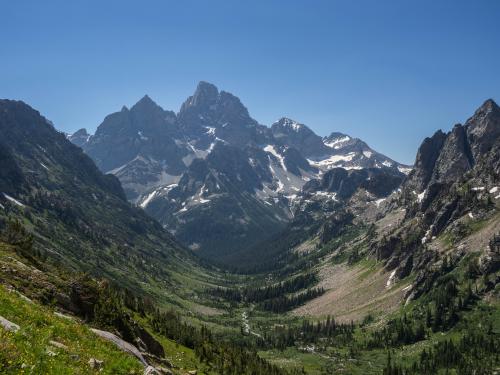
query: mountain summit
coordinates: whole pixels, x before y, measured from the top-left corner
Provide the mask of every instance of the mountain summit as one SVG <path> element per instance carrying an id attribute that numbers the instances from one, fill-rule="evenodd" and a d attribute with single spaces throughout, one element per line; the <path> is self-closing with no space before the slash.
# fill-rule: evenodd
<path id="1" fill-rule="evenodd" d="M 268 127 L 257 122 L 237 97 L 206 82 L 200 82 L 193 95 L 185 100 L 177 114 L 162 109 L 147 94 L 132 107 L 109 115 L 102 122 L 93 136 L 70 138 L 92 157 L 102 171 L 113 174 L 120 179 L 128 199 L 143 208 L 173 233 L 186 245 L 215 257 L 232 252 L 236 248 L 250 246 L 280 231 L 293 217 L 295 208 L 303 198 L 302 189 L 307 182 L 321 180 L 326 172 L 335 168 L 353 169 L 376 168 L 400 182 L 410 169 L 373 150 L 361 140 L 339 133 L 332 133 L 329 137 L 321 138 L 305 125 L 285 117 Z M 352 193 L 362 186 L 362 180 L 371 178 L 373 172 L 356 174 L 356 179 L 348 179 L 343 184 L 353 184 L 346 190 Z M 320 192 L 323 183 L 311 183 L 307 190 Z M 314 193 L 319 200 L 323 195 Z"/>

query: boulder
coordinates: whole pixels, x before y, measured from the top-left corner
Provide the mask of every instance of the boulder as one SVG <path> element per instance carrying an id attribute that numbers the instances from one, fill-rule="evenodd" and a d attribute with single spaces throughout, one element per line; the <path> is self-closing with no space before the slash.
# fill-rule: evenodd
<path id="1" fill-rule="evenodd" d="M 166 368 L 162 367 L 157 367 L 149 366 L 145 368 L 143 375 L 173 375 L 172 371 Z"/>
<path id="2" fill-rule="evenodd" d="M 95 359 L 96 358 L 92 358 L 90 359 L 89 359 L 88 363 L 91 369 L 95 370 L 99 370 L 103 368 L 104 364 L 104 361 Z"/>
<path id="3" fill-rule="evenodd" d="M 0 326 L 1 326 L 6 330 L 12 332 L 17 332 L 20 328 L 20 326 L 14 323 L 13 323 L 6 319 L 1 316 L 0 317 Z"/>
<path id="4" fill-rule="evenodd" d="M 59 342 L 51 340 L 50 342 L 49 340 L 49 344 L 52 346 L 60 349 L 67 350 L 68 348 L 67 346 Z"/>
<path id="5" fill-rule="evenodd" d="M 479 268 L 481 273 L 485 275 L 487 275 L 496 272 L 500 269 L 500 254 L 492 251 L 488 251 L 481 256 L 479 260 Z"/>
<path id="6" fill-rule="evenodd" d="M 125 341 L 114 334 L 109 332 L 96 329 L 91 329 L 92 332 L 101 337 L 115 344 L 117 347 L 123 351 L 133 355 L 147 368 L 148 364 L 141 353 L 138 348 L 131 344 Z"/>
<path id="7" fill-rule="evenodd" d="M 170 369 L 163 367 L 157 367 L 157 370 L 161 373 L 159 374 L 166 375 L 173 375 L 173 373 Z"/>
<path id="8" fill-rule="evenodd" d="M 161 375 L 161 374 L 157 369 L 152 366 L 147 366 L 144 371 L 143 374 L 144 375 Z"/>
<path id="9" fill-rule="evenodd" d="M 71 316 L 67 315 L 64 314 L 56 311 L 55 313 L 54 311 L 54 315 L 55 315 L 61 318 L 73 321 L 75 320 L 75 318 Z"/>

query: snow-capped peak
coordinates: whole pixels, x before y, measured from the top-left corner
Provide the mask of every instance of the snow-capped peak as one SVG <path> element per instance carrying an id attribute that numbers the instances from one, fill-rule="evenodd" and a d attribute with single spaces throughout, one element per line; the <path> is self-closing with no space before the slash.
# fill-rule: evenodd
<path id="1" fill-rule="evenodd" d="M 350 137 L 346 135 L 341 135 L 337 137 L 330 137 L 326 139 L 323 141 L 326 146 L 332 148 L 337 149 L 341 148 L 343 144 L 351 140 L 351 137 Z"/>
<path id="2" fill-rule="evenodd" d="M 277 121 L 272 125 L 277 124 L 278 124 L 285 128 L 288 128 L 296 132 L 298 132 L 305 127 L 304 126 L 304 125 L 297 122 L 289 118 L 284 117 Z"/>

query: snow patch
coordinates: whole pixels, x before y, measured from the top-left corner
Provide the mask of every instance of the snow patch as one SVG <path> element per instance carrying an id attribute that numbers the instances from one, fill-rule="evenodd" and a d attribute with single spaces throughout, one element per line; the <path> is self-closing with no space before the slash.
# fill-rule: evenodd
<path id="1" fill-rule="evenodd" d="M 303 125 L 300 124 L 290 119 L 286 118 L 284 119 L 283 120 L 283 125 L 284 127 L 291 128 L 293 131 L 298 132 L 303 128 Z M 278 121 L 274 123 L 278 123 L 280 121 Z"/>
<path id="2" fill-rule="evenodd" d="M 215 142 L 212 142 L 207 150 L 207 153 L 210 153 L 212 151 L 218 141 L 219 142 L 226 143 L 226 141 L 224 141 L 224 140 L 217 137 L 215 138 Z"/>
<path id="3" fill-rule="evenodd" d="M 144 136 L 142 132 L 143 131 L 138 131 L 138 134 L 141 140 L 143 140 L 147 141 L 149 138 Z"/>
<path id="4" fill-rule="evenodd" d="M 318 191 L 313 194 L 317 196 L 329 198 L 335 201 L 337 201 L 336 195 L 338 194 L 334 192 L 333 193 L 322 191 Z"/>
<path id="5" fill-rule="evenodd" d="M 315 160 L 311 159 L 307 159 L 310 164 L 318 168 L 325 168 L 329 169 L 335 167 L 337 163 L 344 161 L 350 161 L 355 157 L 356 153 L 352 152 L 345 155 L 333 155 L 327 158 L 323 159 L 317 159 Z"/>
<path id="6" fill-rule="evenodd" d="M 431 228 L 429 228 L 426 232 L 424 236 L 421 240 L 421 243 L 424 244 L 426 243 L 430 234 L 431 230 Z"/>
<path id="7" fill-rule="evenodd" d="M 424 191 L 419 194 L 417 194 L 417 200 L 419 203 L 422 202 L 423 199 L 425 195 L 426 191 L 425 189 Z"/>
<path id="8" fill-rule="evenodd" d="M 390 287 L 393 283 L 395 277 L 396 271 L 397 270 L 393 270 L 390 275 L 386 283 L 386 288 L 390 288 Z"/>
<path id="9" fill-rule="evenodd" d="M 135 158 L 124 164 L 123 165 L 108 171 L 104 173 L 108 174 L 112 174 L 115 175 L 128 166 L 128 165 L 137 161 L 139 161 L 146 164 L 150 162 L 151 161 L 145 158 L 140 155 L 139 155 L 135 157 Z"/>
<path id="10" fill-rule="evenodd" d="M 159 192 L 156 190 L 152 192 L 142 201 L 139 206 L 142 208 L 145 208 L 156 195 Z"/>
<path id="11" fill-rule="evenodd" d="M 5 193 L 3 193 L 4 197 L 15 204 L 21 207 L 25 207 L 25 205 L 16 199 L 10 196 Z"/>
<path id="12" fill-rule="evenodd" d="M 340 167 L 347 170 L 358 170 L 365 169 L 361 166 L 353 166 L 339 165 L 339 167 Z"/>
<path id="13" fill-rule="evenodd" d="M 492 194 L 498 191 L 498 187 L 494 187 L 490 189 L 489 192 L 491 194 Z"/>
<path id="14" fill-rule="evenodd" d="M 263 150 L 266 152 L 270 153 L 278 159 L 280 163 L 283 170 L 287 171 L 284 160 L 284 157 L 277 152 L 273 145 L 268 145 L 263 148 Z"/>
<path id="15" fill-rule="evenodd" d="M 174 188 L 178 186 L 178 184 L 176 183 L 172 183 L 172 184 L 158 188 L 153 191 L 146 196 L 139 205 L 142 208 L 146 208 L 151 201 L 151 200 L 157 196 L 161 193 L 163 194 L 167 193 Z M 177 176 L 172 176 L 175 177 Z"/>
<path id="16" fill-rule="evenodd" d="M 206 126 L 203 128 L 207 129 L 206 134 L 213 135 L 215 135 L 215 132 L 216 128 L 214 127 L 210 127 Z"/>
<path id="17" fill-rule="evenodd" d="M 324 144 L 328 147 L 336 149 L 339 149 L 341 143 L 344 143 L 350 140 L 351 139 L 349 136 L 345 136 L 340 138 L 335 139 L 332 141 L 328 142 L 324 142 Z M 367 157 L 369 157 L 368 155 Z"/>
<path id="18" fill-rule="evenodd" d="M 485 190 L 485 187 L 483 186 L 479 187 L 473 187 L 472 190 L 475 191 L 481 191 Z"/>
<path id="19" fill-rule="evenodd" d="M 367 158 L 369 158 L 374 154 L 370 151 L 363 151 L 363 155 Z"/>
<path id="20" fill-rule="evenodd" d="M 412 168 L 410 167 L 406 167 L 398 166 L 398 168 L 397 168 L 399 171 L 400 172 L 406 175 L 407 175 L 411 172 Z"/>

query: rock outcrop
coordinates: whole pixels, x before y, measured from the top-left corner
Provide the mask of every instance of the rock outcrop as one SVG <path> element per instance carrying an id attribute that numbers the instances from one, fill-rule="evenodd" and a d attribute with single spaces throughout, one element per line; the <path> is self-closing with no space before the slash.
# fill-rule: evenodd
<path id="1" fill-rule="evenodd" d="M 20 330 L 20 326 L 12 322 L 1 316 L 0 317 L 0 326 L 4 329 L 11 332 L 16 332 Z"/>
<path id="2" fill-rule="evenodd" d="M 134 356 L 147 368 L 148 364 L 141 353 L 138 348 L 122 339 L 114 334 L 113 333 L 92 328 L 91 331 L 102 338 L 111 342 L 115 344 L 121 350 L 130 354 Z"/>

